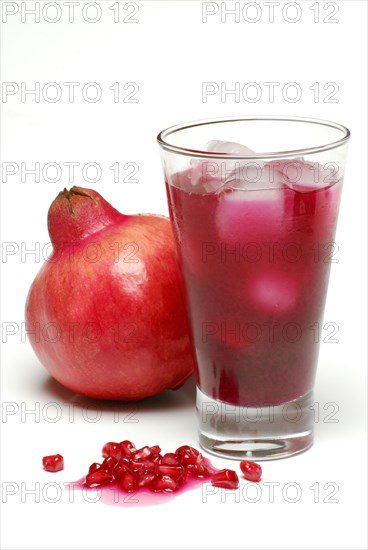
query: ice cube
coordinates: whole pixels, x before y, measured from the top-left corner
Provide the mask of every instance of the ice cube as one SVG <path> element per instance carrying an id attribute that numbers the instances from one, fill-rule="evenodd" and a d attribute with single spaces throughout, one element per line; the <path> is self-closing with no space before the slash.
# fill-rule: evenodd
<path id="1" fill-rule="evenodd" d="M 233 180 L 236 176 L 244 162 L 239 160 L 231 160 L 217 159 L 215 154 L 242 155 L 250 155 L 255 153 L 246 146 L 233 142 L 213 140 L 206 143 L 203 149 L 211 153 L 215 153 L 214 158 L 210 160 L 202 161 L 193 158 L 190 163 L 192 167 L 192 177 L 191 179 L 193 187 L 203 186 L 205 192 L 209 193 L 216 192 L 226 184 L 227 179 Z"/>
<path id="2" fill-rule="evenodd" d="M 213 140 L 206 143 L 206 150 L 217 154 L 240 155 L 251 155 L 255 154 L 253 150 L 239 143 L 226 141 Z M 237 177 L 237 174 L 247 162 L 239 159 L 226 160 L 222 159 L 214 159 L 213 162 L 214 167 L 217 167 L 217 171 L 220 176 L 222 181 L 226 183 L 228 179 L 232 180 Z"/>
<path id="3" fill-rule="evenodd" d="M 206 161 L 192 161 L 192 167 L 190 173 L 190 180 L 193 191 L 198 192 L 215 193 L 226 183 L 221 178 L 221 173 L 220 173 L 216 162 Z"/>
<path id="4" fill-rule="evenodd" d="M 291 275 L 276 269 L 271 269 L 260 273 L 255 274 L 247 283 L 246 292 L 247 300 L 262 311 L 272 315 L 277 314 L 281 315 L 290 312 L 295 306 L 298 295 L 298 281 Z"/>
<path id="5" fill-rule="evenodd" d="M 226 179 L 226 186 L 236 189 L 245 189 L 249 190 L 264 189 L 281 189 L 286 187 L 283 182 L 283 177 L 279 169 L 271 164 L 253 160 L 251 161 L 242 162 Z"/>
<path id="6" fill-rule="evenodd" d="M 303 157 L 299 157 L 294 159 L 285 159 L 274 162 L 282 176 L 283 182 L 295 191 L 303 193 L 322 189 L 330 186 L 338 181 L 339 179 L 333 166 L 330 167 L 324 166 L 316 162 L 305 161 Z"/>
<path id="7" fill-rule="evenodd" d="M 245 245 L 248 243 L 261 243 L 265 241 L 273 241 L 278 239 L 281 231 L 284 207 L 283 189 L 272 189 L 228 190 L 222 192 L 219 196 L 219 203 L 217 208 L 215 221 L 219 238 L 221 242 Z"/>
<path id="8" fill-rule="evenodd" d="M 235 142 L 215 140 L 212 140 L 206 143 L 206 151 L 232 155 L 253 155 L 255 152 L 246 146 Z"/>

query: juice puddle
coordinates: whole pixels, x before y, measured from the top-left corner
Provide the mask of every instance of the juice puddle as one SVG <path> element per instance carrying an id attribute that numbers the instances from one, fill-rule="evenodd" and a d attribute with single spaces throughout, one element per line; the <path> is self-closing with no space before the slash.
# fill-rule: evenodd
<path id="1" fill-rule="evenodd" d="M 133 507 L 152 506 L 163 504 L 171 501 L 185 492 L 193 490 L 200 487 L 205 483 L 210 483 L 210 478 L 196 478 L 188 477 L 184 485 L 174 492 L 153 492 L 143 488 L 131 493 L 128 493 L 119 488 L 117 484 L 90 488 L 85 485 L 85 476 L 79 480 L 65 485 L 66 490 L 74 491 L 75 490 L 81 491 L 86 495 L 85 500 L 89 502 L 100 501 L 107 505 L 124 507 L 125 506 Z M 208 459 L 204 460 L 213 473 L 220 470 L 214 467 Z M 96 495 L 95 499 L 92 495 Z"/>
<path id="2" fill-rule="evenodd" d="M 152 506 L 166 503 L 171 501 L 178 496 L 183 493 L 197 488 L 210 480 L 206 479 L 189 479 L 186 484 L 176 491 L 171 493 L 161 492 L 153 492 L 141 489 L 131 493 L 127 493 L 122 490 L 116 485 L 91 488 L 86 487 L 84 483 L 84 477 L 81 480 L 65 485 L 66 490 L 79 490 L 90 496 L 85 499 L 91 502 L 98 500 L 108 505 L 121 507 L 128 506 L 133 507 Z M 92 497 L 95 493 L 96 498 Z"/>

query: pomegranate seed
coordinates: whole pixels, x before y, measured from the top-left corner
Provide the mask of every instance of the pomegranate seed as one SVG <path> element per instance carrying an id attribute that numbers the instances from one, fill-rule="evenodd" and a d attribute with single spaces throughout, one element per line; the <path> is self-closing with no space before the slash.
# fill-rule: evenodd
<path id="1" fill-rule="evenodd" d="M 237 489 L 239 486 L 239 480 L 237 475 L 235 471 L 227 469 L 222 469 L 224 470 L 219 471 L 212 475 L 211 482 L 213 486 L 222 488 L 233 489 Z"/>
<path id="2" fill-rule="evenodd" d="M 64 469 L 64 460 L 62 455 L 58 454 L 54 455 L 51 455 L 43 457 L 42 462 L 44 470 L 50 472 L 57 472 Z"/>
<path id="3" fill-rule="evenodd" d="M 114 470 L 113 472 L 116 480 L 119 480 L 123 474 L 124 473 L 129 470 L 129 463 L 127 460 L 124 462 L 121 460 Z"/>
<path id="4" fill-rule="evenodd" d="M 92 463 L 89 468 L 88 473 L 92 473 L 100 468 L 101 468 L 102 465 L 98 463 Z"/>
<path id="5" fill-rule="evenodd" d="M 121 442 L 120 441 L 121 456 L 127 458 L 129 458 L 134 451 L 136 450 L 134 445 L 131 441 L 125 440 Z"/>
<path id="6" fill-rule="evenodd" d="M 144 447 L 138 450 L 133 453 L 133 458 L 136 460 L 145 459 L 151 456 L 152 453 L 150 448 L 147 446 Z"/>
<path id="7" fill-rule="evenodd" d="M 174 480 L 169 476 L 165 475 L 161 477 L 156 477 L 152 482 L 150 486 L 151 490 L 155 492 L 159 492 L 163 491 L 167 492 L 171 492 L 175 491 L 178 487 L 178 485 L 175 480 Z"/>
<path id="8" fill-rule="evenodd" d="M 256 463 L 251 461 L 244 460 L 240 462 L 240 468 L 244 476 L 247 480 L 255 482 L 259 482 L 261 479 L 262 473 L 262 469 L 260 465 Z"/>
<path id="9" fill-rule="evenodd" d="M 157 445 L 150 447 L 151 453 L 153 455 L 159 455 L 161 452 L 161 448 Z"/>
<path id="10" fill-rule="evenodd" d="M 176 480 L 182 476 L 183 476 L 184 472 L 184 468 L 181 466 L 174 466 L 170 465 L 160 464 L 157 468 L 157 473 L 162 476 L 168 476 Z"/>
<path id="11" fill-rule="evenodd" d="M 103 467 L 109 468 L 112 470 L 116 468 L 119 464 L 119 460 L 116 458 L 112 456 L 109 456 L 105 458 L 102 464 Z"/>
<path id="12" fill-rule="evenodd" d="M 205 477 L 209 477 L 212 473 L 207 466 L 205 460 L 201 454 L 199 453 L 196 459 L 196 463 L 194 464 L 190 464 L 187 466 L 187 470 L 190 475 L 194 477 L 200 478 Z"/>
<path id="13" fill-rule="evenodd" d="M 120 445 L 117 443 L 113 442 L 109 442 L 104 445 L 104 446 L 102 450 L 102 455 L 105 459 L 106 458 L 110 456 L 114 457 L 118 460 L 120 459 L 122 455 Z"/>
<path id="14" fill-rule="evenodd" d="M 149 486 L 156 477 L 155 474 L 151 473 L 140 473 L 138 479 L 139 479 L 138 484 L 139 487 Z"/>
<path id="15" fill-rule="evenodd" d="M 187 470 L 189 474 L 193 477 L 201 478 L 210 477 L 212 473 L 208 470 L 207 466 L 203 463 L 197 465 L 189 466 Z"/>
<path id="16" fill-rule="evenodd" d="M 180 463 L 176 454 L 174 453 L 167 453 L 161 457 L 161 464 L 177 466 L 181 464 Z"/>
<path id="17" fill-rule="evenodd" d="M 198 455 L 201 453 L 195 449 L 187 445 L 186 445 L 179 447 L 175 452 L 180 462 L 185 466 L 192 465 L 196 464 Z"/>
<path id="18" fill-rule="evenodd" d="M 159 464 L 161 462 L 162 458 L 161 454 L 156 454 L 158 455 L 154 455 L 150 457 L 150 460 L 155 464 Z"/>
<path id="19" fill-rule="evenodd" d="M 141 470 L 146 472 L 149 471 L 153 471 L 155 468 L 155 463 L 148 460 L 143 460 L 145 459 L 138 460 L 132 459 L 129 464 L 130 470 L 135 472 L 137 471 L 141 471 Z"/>
<path id="20" fill-rule="evenodd" d="M 94 487 L 98 486 L 107 485 L 114 481 L 114 477 L 110 469 L 102 467 L 91 473 L 86 476 L 86 482 L 85 482 L 88 487 Z"/>
<path id="21" fill-rule="evenodd" d="M 121 488 L 125 491 L 129 493 L 129 492 L 133 492 L 137 487 L 138 483 L 137 482 L 137 478 L 135 474 L 129 471 L 125 471 L 121 476 L 119 482 Z"/>

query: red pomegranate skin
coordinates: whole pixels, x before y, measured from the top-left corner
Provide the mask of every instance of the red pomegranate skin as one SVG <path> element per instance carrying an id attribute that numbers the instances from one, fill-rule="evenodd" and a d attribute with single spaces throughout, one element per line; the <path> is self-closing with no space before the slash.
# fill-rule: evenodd
<path id="1" fill-rule="evenodd" d="M 137 400 L 157 394 L 169 388 L 176 389 L 193 373 L 194 357 L 189 335 L 182 278 L 178 265 L 175 245 L 169 218 L 153 215 L 124 215 L 118 212 L 94 190 L 73 187 L 69 192 L 65 188 L 50 206 L 48 217 L 49 234 L 54 248 L 53 254 L 44 264 L 30 288 L 26 305 L 26 328 L 30 342 L 38 358 L 54 378 L 69 389 L 92 398 L 114 400 Z"/>

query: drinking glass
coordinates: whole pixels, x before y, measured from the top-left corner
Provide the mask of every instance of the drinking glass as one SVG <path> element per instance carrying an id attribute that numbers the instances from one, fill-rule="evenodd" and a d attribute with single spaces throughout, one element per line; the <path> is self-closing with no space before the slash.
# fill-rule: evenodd
<path id="1" fill-rule="evenodd" d="M 313 443 L 313 393 L 323 317 L 331 263 L 336 260 L 337 247 L 334 241 L 350 131 L 342 125 L 326 121 L 306 118 L 250 116 L 246 117 L 206 120 L 173 126 L 161 132 L 158 137 L 169 205 L 185 287 L 191 334 L 196 359 L 197 401 L 200 444 L 207 452 L 231 458 L 264 460 L 290 456 L 308 449 Z"/>

